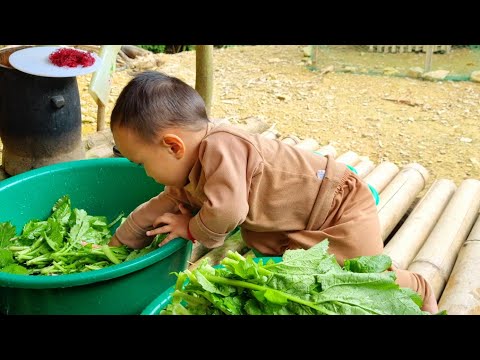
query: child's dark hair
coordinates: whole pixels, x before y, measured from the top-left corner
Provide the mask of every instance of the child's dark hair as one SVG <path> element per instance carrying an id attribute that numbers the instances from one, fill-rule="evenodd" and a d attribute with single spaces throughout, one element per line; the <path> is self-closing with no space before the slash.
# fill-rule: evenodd
<path id="1" fill-rule="evenodd" d="M 156 71 L 146 71 L 135 76 L 124 88 L 120 94 L 112 111 L 110 127 L 121 126 L 133 130 L 144 139 L 150 142 L 154 141 L 156 134 L 164 129 L 172 127 L 179 127 L 194 130 L 199 130 L 209 122 L 203 99 L 195 89 L 179 79 Z"/>

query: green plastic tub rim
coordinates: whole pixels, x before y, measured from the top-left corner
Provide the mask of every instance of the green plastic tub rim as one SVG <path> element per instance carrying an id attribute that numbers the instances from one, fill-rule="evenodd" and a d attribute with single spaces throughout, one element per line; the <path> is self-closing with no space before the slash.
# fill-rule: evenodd
<path id="1" fill-rule="evenodd" d="M 5 287 L 39 289 L 66 287 L 71 287 L 104 281 L 126 275 L 147 267 L 169 256 L 184 247 L 189 245 L 189 241 L 182 238 L 176 238 L 158 249 L 138 258 L 117 264 L 109 266 L 103 269 L 89 271 L 78 273 L 58 275 L 23 275 L 0 272 L 0 288 Z M 50 165 L 13 176 L 0 182 L 0 188 L 5 189 L 11 187 L 28 179 L 36 176 L 74 168 L 91 167 L 93 162 L 98 166 L 111 166 L 112 164 L 127 165 L 133 164 L 126 158 L 102 158 L 98 159 L 77 160 Z"/>
<path id="2" fill-rule="evenodd" d="M 170 303 L 172 299 L 171 295 L 175 289 L 175 285 L 173 285 L 167 289 L 161 294 L 157 297 L 142 311 L 140 315 L 159 315 L 160 311 L 164 309 Z M 263 260 L 264 265 L 270 259 L 277 263 L 282 262 L 282 257 L 274 257 L 265 256 L 261 257 L 255 257 L 254 260 L 256 262 Z M 215 265 L 214 268 L 224 267 L 221 265 Z M 188 282 L 188 278 L 185 283 Z"/>
<path id="3" fill-rule="evenodd" d="M 62 171 L 66 169 L 77 168 L 90 168 L 94 162 L 98 166 L 111 166 L 112 164 L 129 165 L 134 166 L 132 162 L 125 158 L 99 158 L 97 159 L 87 159 L 64 162 L 50 165 L 31 170 L 25 172 L 8 178 L 0 181 L 0 188 L 8 188 L 28 179 L 34 177 L 38 175 L 44 175 L 50 173 L 54 173 L 58 171 Z"/>

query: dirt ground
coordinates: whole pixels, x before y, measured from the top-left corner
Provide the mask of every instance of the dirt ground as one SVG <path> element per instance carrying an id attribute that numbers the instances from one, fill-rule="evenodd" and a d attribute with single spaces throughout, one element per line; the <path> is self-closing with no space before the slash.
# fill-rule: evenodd
<path id="1" fill-rule="evenodd" d="M 260 117 L 270 124 L 275 124 L 281 135 L 295 134 L 301 138 L 314 137 L 321 145 L 332 144 L 339 154 L 351 150 L 368 157 L 377 164 L 382 161 L 391 161 L 400 166 L 417 161 L 431 172 L 430 184 L 434 179 L 445 178 L 454 180 L 457 185 L 465 178 L 480 178 L 480 134 L 478 121 L 480 117 L 480 84 L 471 82 L 432 82 L 408 78 L 332 72 L 322 75 L 309 67 L 304 52 L 304 46 L 237 46 L 214 50 L 214 93 L 211 117 L 226 118 L 235 123 L 252 116 Z M 355 46 L 326 47 L 320 51 L 319 67 L 334 65 L 336 69 L 358 63 L 359 68 L 378 68 L 391 67 L 402 69 L 408 66 L 423 66 L 423 54 L 384 54 L 370 53 Z M 194 87 L 195 80 L 195 51 L 189 51 L 171 55 L 157 54 L 162 64 L 154 69 L 178 77 Z M 94 132 L 96 127 L 96 105 L 87 91 L 91 75 L 78 77 L 81 100 L 84 135 Z M 446 66 L 455 61 L 460 63 L 461 71 L 480 70 L 480 65 L 475 58 L 469 58 L 463 50 L 454 50 L 450 54 L 434 55 L 433 67 L 449 70 Z M 107 108 L 107 120 L 119 92 L 133 75 L 130 70 L 119 70 L 114 75 L 110 102 Z"/>

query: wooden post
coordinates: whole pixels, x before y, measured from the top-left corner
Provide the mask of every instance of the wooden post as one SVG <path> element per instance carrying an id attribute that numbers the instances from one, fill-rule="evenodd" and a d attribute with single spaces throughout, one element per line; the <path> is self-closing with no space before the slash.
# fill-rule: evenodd
<path id="1" fill-rule="evenodd" d="M 480 207 L 480 181 L 473 179 L 465 179 L 460 185 L 448 204 L 434 228 L 419 252 L 407 270 L 418 273 L 424 277 L 430 284 L 435 294 L 436 299 L 438 300 L 449 277 L 460 249 L 471 229 L 478 215 Z"/>
<path id="2" fill-rule="evenodd" d="M 105 116 L 106 108 L 104 104 L 99 100 L 97 103 L 97 131 L 101 131 L 105 129 Z"/>
<path id="3" fill-rule="evenodd" d="M 202 97 L 205 103 L 207 114 L 210 115 L 212 99 L 213 89 L 213 45 L 196 45 L 196 79 L 195 88 Z"/>
<path id="4" fill-rule="evenodd" d="M 417 196 L 423 189 L 428 179 L 428 172 L 424 167 L 417 163 L 411 163 L 402 168 L 402 169 L 380 194 L 380 201 L 377 207 L 380 221 L 381 233 L 382 240 L 385 241 L 391 232 L 405 214 L 414 201 Z"/>
<path id="5" fill-rule="evenodd" d="M 451 180 L 441 179 L 434 183 L 409 215 L 406 220 L 384 248 L 384 254 L 389 255 L 392 259 L 394 265 L 400 269 L 407 269 L 410 264 L 415 257 L 436 224 L 447 204 L 453 195 L 456 189 L 455 183 Z"/>
<path id="6" fill-rule="evenodd" d="M 433 52 L 434 45 L 426 45 L 426 49 L 425 66 L 425 72 L 427 72 L 431 71 L 432 66 L 432 62 Z"/>
<path id="7" fill-rule="evenodd" d="M 317 67 L 318 59 L 318 45 L 311 45 L 311 56 L 312 66 L 316 68 Z"/>
<path id="8" fill-rule="evenodd" d="M 479 274 L 480 264 L 480 216 L 476 222 L 466 241 L 460 250 L 453 269 L 442 295 L 439 304 L 439 309 L 446 310 L 448 315 L 480 315 L 480 278 Z"/>

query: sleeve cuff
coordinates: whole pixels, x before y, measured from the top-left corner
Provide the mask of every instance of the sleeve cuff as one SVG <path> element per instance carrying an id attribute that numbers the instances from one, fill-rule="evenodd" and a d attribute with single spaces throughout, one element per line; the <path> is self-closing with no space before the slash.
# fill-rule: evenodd
<path id="1" fill-rule="evenodd" d="M 147 229 L 144 229 L 137 224 L 134 219 L 132 213 L 127 218 L 123 224 L 118 228 L 115 234 L 116 238 L 123 244 L 127 245 L 128 247 L 136 249 L 141 248 L 147 245 L 153 239 L 146 236 Z"/>
<path id="2" fill-rule="evenodd" d="M 190 233 L 193 237 L 195 239 L 199 241 L 208 248 L 215 248 L 223 245 L 224 241 L 228 234 L 228 233 L 224 234 L 220 234 L 212 231 L 205 226 L 201 220 L 199 214 L 192 217 L 189 223 L 189 229 Z"/>

